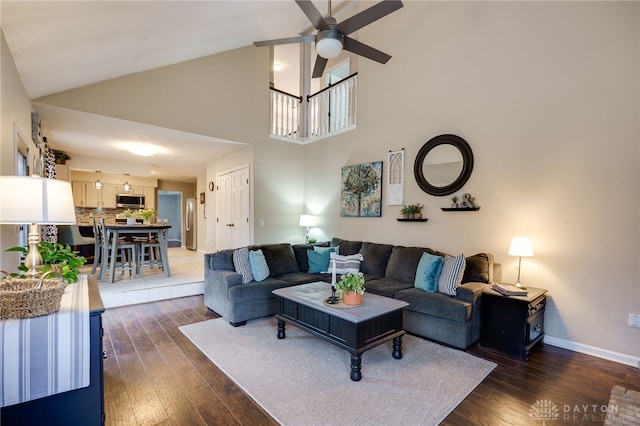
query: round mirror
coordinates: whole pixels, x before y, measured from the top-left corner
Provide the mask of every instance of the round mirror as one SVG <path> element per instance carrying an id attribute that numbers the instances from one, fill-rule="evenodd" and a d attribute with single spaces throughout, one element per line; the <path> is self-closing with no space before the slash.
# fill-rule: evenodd
<path id="1" fill-rule="evenodd" d="M 473 167 L 473 154 L 471 148 L 465 140 L 455 135 L 444 134 L 434 137 L 422 146 L 417 155 L 414 166 L 414 172 L 415 178 L 420 188 L 429 194 L 437 196 L 443 196 L 451 194 L 461 189 L 470 177 Z"/>

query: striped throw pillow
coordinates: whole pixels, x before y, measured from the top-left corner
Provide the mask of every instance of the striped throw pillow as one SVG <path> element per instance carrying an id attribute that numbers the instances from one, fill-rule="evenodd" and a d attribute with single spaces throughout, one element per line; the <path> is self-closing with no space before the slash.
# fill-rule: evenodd
<path id="1" fill-rule="evenodd" d="M 253 277 L 249 261 L 249 252 L 247 246 L 242 248 L 236 249 L 233 253 L 233 260 L 235 271 L 241 274 L 242 278 L 243 284 L 253 281 Z"/>
<path id="2" fill-rule="evenodd" d="M 330 252 L 330 257 L 328 273 L 332 273 L 334 265 L 334 258 L 335 260 L 335 270 L 336 274 L 358 273 L 360 270 L 361 263 L 363 259 L 363 255 L 359 253 L 351 255 L 339 255 L 334 252 Z"/>
<path id="3" fill-rule="evenodd" d="M 461 283 L 465 266 L 465 259 L 463 253 L 455 257 L 449 256 L 445 256 L 440 276 L 438 282 L 438 292 L 453 296 L 457 294 L 456 289 Z"/>

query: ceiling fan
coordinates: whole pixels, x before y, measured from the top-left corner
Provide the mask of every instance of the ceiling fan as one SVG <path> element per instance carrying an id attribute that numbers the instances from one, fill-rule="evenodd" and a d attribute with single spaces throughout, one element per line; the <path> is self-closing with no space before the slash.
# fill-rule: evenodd
<path id="1" fill-rule="evenodd" d="M 389 61 L 391 56 L 352 38 L 348 35 L 381 18 L 404 6 L 400 0 L 384 0 L 365 10 L 339 23 L 331 16 L 324 18 L 310 0 L 295 0 L 307 17 L 318 31 L 316 35 L 307 35 L 263 41 L 254 42 L 255 47 L 267 46 L 315 41 L 316 49 L 318 55 L 315 64 L 312 75 L 313 78 L 321 77 L 323 73 L 328 60 L 339 56 L 343 49 L 383 64 Z M 331 15 L 331 0 L 329 0 L 329 15 Z"/>

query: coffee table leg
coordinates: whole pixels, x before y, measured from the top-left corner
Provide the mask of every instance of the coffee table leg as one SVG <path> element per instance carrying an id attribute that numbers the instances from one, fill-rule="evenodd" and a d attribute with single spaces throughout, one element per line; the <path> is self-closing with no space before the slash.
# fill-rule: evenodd
<path id="1" fill-rule="evenodd" d="M 401 359 L 402 357 L 402 336 L 398 336 L 400 337 L 395 337 L 393 340 L 393 350 L 392 355 L 394 359 Z"/>
<path id="2" fill-rule="evenodd" d="M 352 381 L 360 381 L 362 376 L 361 373 L 361 355 L 357 353 L 351 353 L 351 370 L 350 377 Z"/>
<path id="3" fill-rule="evenodd" d="M 286 337 L 285 330 L 285 321 L 280 319 L 278 319 L 277 322 L 277 330 L 278 330 L 277 334 L 277 338 L 279 339 L 283 339 Z"/>

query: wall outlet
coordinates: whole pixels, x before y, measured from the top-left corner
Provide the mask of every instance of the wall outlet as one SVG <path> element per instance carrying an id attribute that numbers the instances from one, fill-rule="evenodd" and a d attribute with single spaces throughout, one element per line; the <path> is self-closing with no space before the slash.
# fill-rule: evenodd
<path id="1" fill-rule="evenodd" d="M 629 321 L 628 323 L 630 327 L 640 328 L 640 314 L 629 314 Z"/>

